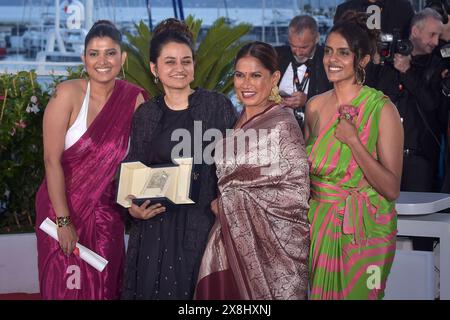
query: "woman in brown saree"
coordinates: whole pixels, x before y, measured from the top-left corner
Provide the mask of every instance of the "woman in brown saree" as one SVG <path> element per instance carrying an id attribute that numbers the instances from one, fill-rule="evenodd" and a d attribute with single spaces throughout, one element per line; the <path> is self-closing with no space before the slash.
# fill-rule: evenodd
<path id="1" fill-rule="evenodd" d="M 276 52 L 270 45 L 260 42 L 252 42 L 243 47 L 237 55 L 235 65 L 234 87 L 238 98 L 244 105 L 244 109 L 233 131 L 217 144 L 215 158 L 217 168 L 219 196 L 211 205 L 217 219 L 211 231 L 200 269 L 196 292 L 196 299 L 305 299 L 307 294 L 308 278 L 309 228 L 307 220 L 309 189 L 308 163 L 302 134 L 291 109 L 280 104 L 281 100 L 276 85 L 280 76 L 277 66 Z"/>

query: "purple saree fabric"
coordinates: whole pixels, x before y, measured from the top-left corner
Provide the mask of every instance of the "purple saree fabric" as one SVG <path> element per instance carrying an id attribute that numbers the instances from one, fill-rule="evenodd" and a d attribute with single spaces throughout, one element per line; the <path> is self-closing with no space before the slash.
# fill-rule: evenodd
<path id="1" fill-rule="evenodd" d="M 309 226 L 307 220 L 309 189 L 309 171 L 303 138 L 291 109 L 276 105 L 271 107 L 248 121 L 238 130 L 217 144 L 215 156 L 220 194 L 218 218 L 210 234 L 200 269 L 195 299 L 250 299 L 254 300 L 285 299 L 306 299 L 308 280 Z"/>
<path id="2" fill-rule="evenodd" d="M 124 225 L 120 207 L 115 203 L 115 184 L 113 180 L 119 165 L 125 156 L 128 145 L 132 118 L 137 96 L 141 93 L 146 97 L 145 92 L 140 88 L 121 80 L 116 80 L 114 90 L 106 104 L 80 139 L 63 153 L 61 160 L 65 176 L 66 194 L 72 222 L 76 229 L 80 243 L 97 253 L 109 261 L 101 273 L 73 254 L 67 257 L 63 254 L 58 242 L 39 229 L 39 225 L 48 217 L 55 222 L 55 213 L 48 195 L 46 179 L 41 185 L 36 195 L 36 227 L 40 292 L 43 299 L 118 299 L 121 291 L 125 250 L 124 243 Z"/>

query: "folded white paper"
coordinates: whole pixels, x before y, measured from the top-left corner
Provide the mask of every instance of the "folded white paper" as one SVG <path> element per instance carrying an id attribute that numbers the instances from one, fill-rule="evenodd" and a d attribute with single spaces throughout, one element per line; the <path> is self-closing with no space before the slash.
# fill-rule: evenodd
<path id="1" fill-rule="evenodd" d="M 108 261 L 96 253 L 82 245 L 78 243 L 75 245 L 78 249 L 80 258 L 99 271 L 102 272 L 106 265 L 107 265 Z M 52 220 L 47 217 L 41 224 L 39 228 L 42 230 L 54 239 L 58 241 L 57 230 L 57 226 Z"/>

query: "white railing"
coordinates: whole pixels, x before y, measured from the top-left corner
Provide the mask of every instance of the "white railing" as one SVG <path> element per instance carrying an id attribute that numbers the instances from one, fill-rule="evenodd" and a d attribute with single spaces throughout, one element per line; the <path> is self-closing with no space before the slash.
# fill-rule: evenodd
<path id="1" fill-rule="evenodd" d="M 83 64 L 82 63 L 76 62 L 49 62 L 27 61 L 0 61 L 0 74 L 5 73 L 16 73 L 20 71 L 26 71 L 35 70 L 38 76 L 49 76 L 53 75 L 58 76 L 68 76 L 67 67 L 77 67 Z"/>

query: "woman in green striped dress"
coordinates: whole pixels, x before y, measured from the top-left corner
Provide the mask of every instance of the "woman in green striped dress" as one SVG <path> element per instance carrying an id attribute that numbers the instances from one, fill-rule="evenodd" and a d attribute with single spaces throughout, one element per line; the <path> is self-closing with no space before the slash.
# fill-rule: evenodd
<path id="1" fill-rule="evenodd" d="M 365 76 L 364 68 L 376 52 L 375 36 L 365 27 L 365 16 L 350 11 L 333 28 L 327 38 L 325 47 L 324 64 L 329 81 L 333 82 L 334 89 L 312 99 L 308 104 L 305 130 L 306 148 L 309 157 L 311 184 L 311 197 L 308 218 L 311 225 L 310 274 L 310 299 L 381 299 L 384 295 L 385 284 L 394 259 L 397 222 L 395 199 L 399 196 L 403 150 L 403 130 L 397 109 L 383 93 L 363 85 Z"/>

